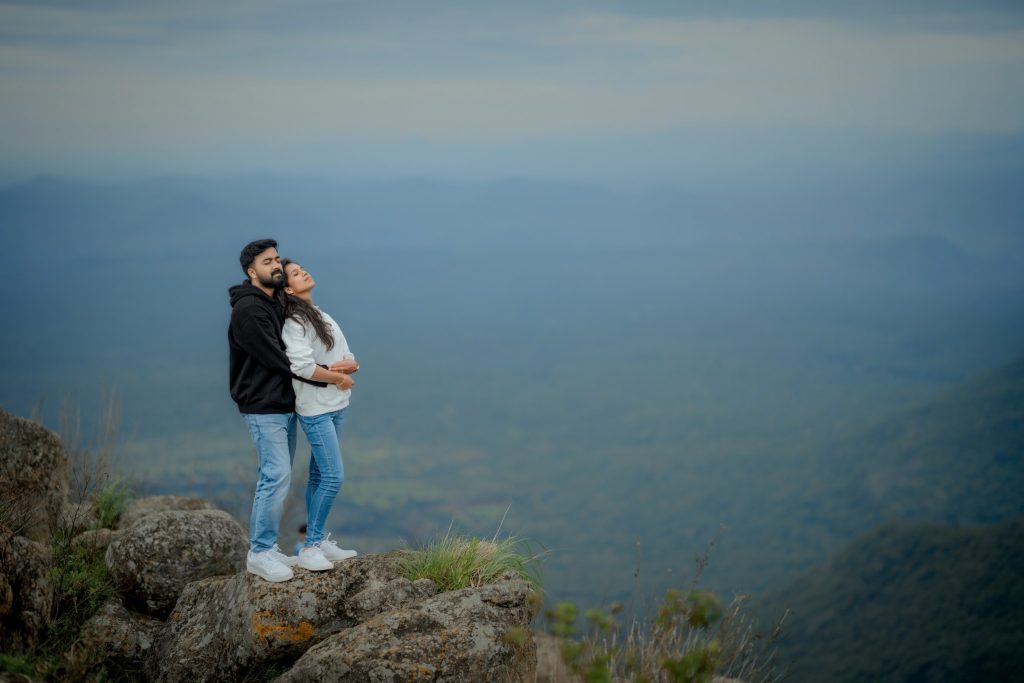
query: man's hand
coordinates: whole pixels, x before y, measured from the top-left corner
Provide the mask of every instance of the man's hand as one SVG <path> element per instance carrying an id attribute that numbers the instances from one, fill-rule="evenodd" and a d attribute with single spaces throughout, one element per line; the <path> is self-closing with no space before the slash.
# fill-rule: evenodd
<path id="1" fill-rule="evenodd" d="M 348 375 L 344 374 L 342 380 L 336 383 L 337 388 L 341 390 L 346 390 L 351 388 L 355 385 L 355 381 Z"/>
<path id="2" fill-rule="evenodd" d="M 359 369 L 359 364 L 353 359 L 347 359 L 345 360 L 337 361 L 332 364 L 329 369 L 334 372 L 339 372 L 347 374 L 355 374 Z"/>

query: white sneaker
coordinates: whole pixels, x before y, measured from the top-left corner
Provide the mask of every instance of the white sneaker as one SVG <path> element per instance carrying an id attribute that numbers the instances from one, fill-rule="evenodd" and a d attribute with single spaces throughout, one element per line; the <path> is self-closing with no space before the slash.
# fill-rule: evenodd
<path id="1" fill-rule="evenodd" d="M 334 566 L 325 557 L 320 548 L 315 546 L 304 547 L 299 553 L 298 558 L 298 565 L 309 570 L 316 571 L 329 570 Z"/>
<path id="2" fill-rule="evenodd" d="M 283 582 L 293 578 L 293 571 L 287 566 L 275 558 L 270 550 L 255 553 L 250 550 L 247 556 L 247 571 L 256 575 L 270 582 Z"/>
<path id="3" fill-rule="evenodd" d="M 321 550 L 326 559 L 333 561 L 345 560 L 354 557 L 358 555 L 357 551 L 342 549 L 337 546 L 336 542 L 330 540 L 330 532 L 326 536 L 319 544 Z"/>
<path id="4" fill-rule="evenodd" d="M 289 567 L 295 567 L 298 563 L 298 557 L 285 555 L 276 543 L 269 552 L 272 557 L 281 563 Z"/>

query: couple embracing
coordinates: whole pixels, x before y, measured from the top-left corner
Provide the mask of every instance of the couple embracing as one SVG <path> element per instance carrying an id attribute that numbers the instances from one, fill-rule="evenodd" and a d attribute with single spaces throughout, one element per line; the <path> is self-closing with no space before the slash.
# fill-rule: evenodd
<path id="1" fill-rule="evenodd" d="M 228 332 L 230 392 L 247 424 L 258 455 L 259 473 L 250 521 L 250 545 L 246 570 L 271 582 L 291 580 L 295 565 L 314 571 L 332 569 L 332 562 L 356 556 L 356 551 L 340 549 L 323 527 L 344 479 L 341 451 L 342 428 L 354 381 L 351 377 L 359 368 L 337 323 L 312 303 L 313 279 L 297 262 L 280 258 L 274 239 L 253 241 L 242 249 L 239 262 L 247 279 L 229 290 L 232 313 Z M 297 421 L 302 427 L 312 448 L 306 489 L 307 529 L 305 541 L 297 557 L 283 554 L 277 542 L 284 502 L 288 492 L 295 451 Z"/>

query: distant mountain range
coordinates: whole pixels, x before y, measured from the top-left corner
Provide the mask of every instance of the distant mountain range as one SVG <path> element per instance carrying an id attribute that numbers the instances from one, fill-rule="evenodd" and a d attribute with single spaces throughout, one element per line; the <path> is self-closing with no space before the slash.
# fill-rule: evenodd
<path id="1" fill-rule="evenodd" d="M 875 527 L 835 553 L 827 563 L 809 571 L 784 588 L 765 594 L 756 610 L 764 624 L 775 620 L 786 609 L 792 610 L 779 649 L 780 663 L 789 669 L 789 681 L 1010 681 L 1024 671 L 1024 356 L 1010 364 L 970 380 L 932 401 L 894 416 L 820 454 L 807 478 L 818 485 L 797 506 L 804 514 L 795 526 L 817 527 L 825 538 L 847 537 Z"/>
<path id="2" fill-rule="evenodd" d="M 209 249 L 236 248 L 258 234 L 348 248 L 623 248 L 752 243 L 756 244 L 849 242 L 867 249 L 850 256 L 891 268 L 962 268 L 966 250 L 1007 265 L 1024 263 L 1018 219 L 1022 206 L 1016 189 L 1024 174 L 1007 172 L 996 176 L 887 179 L 845 178 L 797 178 L 769 183 L 664 186 L 641 191 L 539 179 L 514 179 L 476 183 L 417 179 L 369 180 L 258 176 L 204 177 L 171 176 L 114 183 L 90 183 L 46 175 L 0 189 L 0 219 L 15 250 L 31 254 L 48 245 L 55 252 L 120 255 L 161 252 L 193 242 Z M 65 242 L 45 242 L 58 233 Z"/>
<path id="3" fill-rule="evenodd" d="M 792 610 L 777 649 L 780 666 L 786 670 L 786 680 L 806 682 L 1015 681 L 1024 669 L 1024 517 L 985 526 L 957 526 L 923 523 L 894 522 L 882 526 L 851 543 L 821 567 L 812 570 L 782 590 L 763 597 L 764 614 L 779 614 L 784 607 Z"/>
<path id="4" fill-rule="evenodd" d="M 1024 514 L 1024 356 L 1009 364 L 971 379 L 931 401 L 887 418 L 856 436 L 836 442 L 829 450 L 819 453 L 811 466 L 814 478 L 822 482 L 828 493 L 817 497 L 818 505 L 809 505 L 807 514 L 822 519 L 839 534 L 848 535 L 892 519 L 915 520 L 948 523 L 991 523 Z"/>

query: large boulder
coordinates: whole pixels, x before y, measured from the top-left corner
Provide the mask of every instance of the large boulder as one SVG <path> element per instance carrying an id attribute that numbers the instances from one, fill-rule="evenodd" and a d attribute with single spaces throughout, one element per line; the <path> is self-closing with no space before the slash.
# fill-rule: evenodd
<path id="1" fill-rule="evenodd" d="M 124 511 L 117 520 L 115 525 L 117 529 L 126 529 L 146 516 L 160 512 L 175 510 L 191 511 L 198 510 L 213 510 L 217 509 L 213 504 L 203 498 L 172 495 L 160 495 L 147 497 L 136 500 L 128 504 Z"/>
<path id="2" fill-rule="evenodd" d="M 173 609 L 178 597 L 188 583 L 213 576 L 232 574 L 244 569 L 248 543 L 245 531 L 228 513 L 218 510 L 159 511 L 144 517 L 113 539 L 106 551 L 105 560 L 111 576 L 129 606 L 159 617 L 165 616 Z"/>
<path id="3" fill-rule="evenodd" d="M 52 563 L 50 552 L 40 544 L 6 531 L 0 531 L 0 651 L 6 652 L 28 650 L 36 646 L 44 635 L 46 627 L 49 623 L 54 599 L 53 589 L 49 576 Z"/>
<path id="4" fill-rule="evenodd" d="M 68 463 L 64 447 L 57 435 L 37 423 L 11 415 L 0 408 L 0 525 L 34 540 L 45 541 L 59 524 L 67 496 L 69 485 Z"/>
<path id="5" fill-rule="evenodd" d="M 394 682 L 414 680 L 458 682 L 527 680 L 536 667 L 536 649 L 527 627 L 532 617 L 529 598 L 532 588 L 522 579 L 512 579 L 437 595 L 417 605 L 379 615 L 358 626 L 342 631 L 310 649 L 279 679 L 279 683 L 380 681 Z"/>
<path id="6" fill-rule="evenodd" d="M 89 670 L 101 665 L 108 669 L 133 678 L 141 678 L 144 660 L 155 641 L 162 623 L 153 618 L 129 612 L 118 600 L 110 600 L 82 627 L 79 644 L 85 655 L 80 655 Z"/>
<path id="7" fill-rule="evenodd" d="M 186 587 L 147 661 L 147 675 L 153 681 L 234 681 L 267 667 L 290 664 L 308 648 L 334 633 L 362 622 L 376 614 L 422 601 L 435 592 L 434 583 L 428 580 L 410 581 L 400 576 L 403 552 L 397 551 L 387 554 L 362 556 L 339 562 L 329 571 L 312 572 L 296 567 L 294 578 L 287 582 L 270 583 L 248 573 L 196 582 Z"/>

